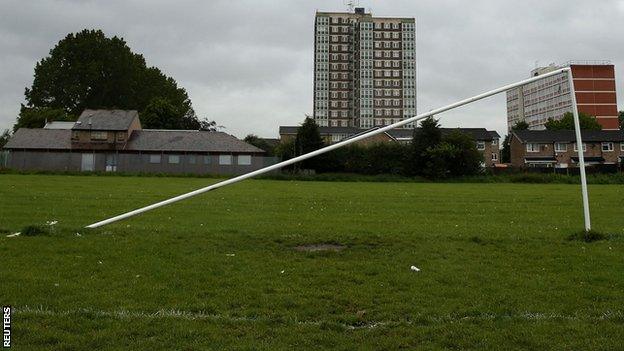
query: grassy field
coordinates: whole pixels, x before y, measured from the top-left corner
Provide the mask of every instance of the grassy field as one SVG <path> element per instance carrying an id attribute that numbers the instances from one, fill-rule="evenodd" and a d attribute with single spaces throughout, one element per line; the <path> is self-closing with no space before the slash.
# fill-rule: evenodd
<path id="1" fill-rule="evenodd" d="M 621 349 L 624 326 L 624 185 L 591 185 L 590 192 L 594 228 L 610 235 L 609 240 L 589 243 L 565 239 L 582 228 L 580 193 L 577 185 L 376 183 L 307 182 L 256 180 L 247 181 L 93 231 L 81 229 L 86 224 L 217 181 L 212 179 L 70 176 L 0 175 L 0 304 L 13 306 L 13 350 L 31 350 L 284 349 Z M 342 251 L 300 252 L 295 246 L 324 243 L 345 245 Z M 46 226 L 47 235 L 6 237 L 28 225 Z"/>

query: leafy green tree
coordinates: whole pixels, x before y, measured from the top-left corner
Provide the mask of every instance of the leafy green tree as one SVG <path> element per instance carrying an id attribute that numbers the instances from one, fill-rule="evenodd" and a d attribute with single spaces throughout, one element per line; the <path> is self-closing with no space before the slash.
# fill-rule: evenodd
<path id="1" fill-rule="evenodd" d="M 141 114 L 150 106 L 151 119 L 165 125 L 171 126 L 175 129 L 196 129 L 209 128 L 210 122 L 199 119 L 192 108 L 191 101 L 185 89 L 179 87 L 174 79 L 163 74 L 158 68 L 148 67 L 142 55 L 133 53 L 124 40 L 116 36 L 109 38 L 100 30 L 86 30 L 69 34 L 54 47 L 47 56 L 36 64 L 33 85 L 25 90 L 25 96 L 28 108 L 45 108 L 64 110 L 69 116 L 78 116 L 85 108 L 98 109 L 116 108 L 138 110 Z M 171 116 L 154 117 L 154 111 L 164 111 L 175 112 L 175 117 L 181 121 L 174 125 L 167 121 Z M 167 100 L 173 107 L 170 111 L 168 106 L 161 99 Z"/>
<path id="2" fill-rule="evenodd" d="M 425 166 L 419 174 L 428 178 L 435 179 L 445 178 L 450 174 L 449 165 L 456 156 L 459 151 L 455 146 L 445 142 L 441 142 L 436 145 L 427 148 L 426 153 L 427 157 Z"/>
<path id="3" fill-rule="evenodd" d="M 573 115 L 570 111 L 564 114 L 563 118 L 559 120 L 555 120 L 550 117 L 545 124 L 545 128 L 548 130 L 575 130 L 574 123 Z M 579 118 L 580 128 L 583 130 L 601 130 L 602 127 L 593 116 L 588 115 L 584 113 L 579 113 Z"/>
<path id="4" fill-rule="evenodd" d="M 11 136 L 11 135 L 8 129 L 5 129 L 1 135 L 0 136 L 0 149 L 7 143 Z"/>
<path id="5" fill-rule="evenodd" d="M 413 132 L 412 146 L 411 167 L 410 173 L 416 175 L 421 174 L 430 160 L 430 155 L 426 152 L 429 148 L 434 147 L 440 143 L 442 139 L 442 133 L 438 121 L 432 117 L 428 117 L 420 123 L 420 128 L 415 128 Z"/>
<path id="6" fill-rule="evenodd" d="M 301 127 L 298 128 L 295 140 L 295 152 L 297 156 L 305 154 L 321 148 L 325 145 L 320 133 L 318 126 L 312 118 L 307 117 Z M 306 160 L 301 163 L 301 167 L 305 169 L 317 169 L 322 162 L 318 156 L 310 159 Z"/>
<path id="7" fill-rule="evenodd" d="M 16 122 L 13 127 L 13 132 L 20 128 L 43 128 L 46 122 L 57 121 L 75 121 L 77 117 L 69 114 L 64 110 L 59 108 L 39 107 L 27 107 L 21 104 L 20 112 Z"/>
<path id="8" fill-rule="evenodd" d="M 286 141 L 282 141 L 276 146 L 274 151 L 275 155 L 281 159 L 282 160 L 286 160 L 294 157 L 295 155 L 295 141 L 293 140 L 288 140 Z"/>
<path id="9" fill-rule="evenodd" d="M 506 163 L 507 163 L 511 162 L 510 145 L 510 134 L 507 134 L 504 139 L 503 144 L 503 146 L 501 150 L 501 162 Z"/>
<path id="10" fill-rule="evenodd" d="M 141 123 L 144 128 L 155 129 L 178 129 L 179 123 L 182 118 L 182 112 L 176 109 L 176 108 L 168 99 L 158 97 L 153 99 L 149 105 L 144 110 L 141 114 Z"/>
<path id="11" fill-rule="evenodd" d="M 513 125 L 511 129 L 514 130 L 528 130 L 529 128 L 529 126 L 527 122 L 523 121 L 518 121 Z"/>
<path id="12" fill-rule="evenodd" d="M 244 139 L 244 141 L 261 149 L 265 151 L 266 152 L 266 156 L 274 156 L 275 154 L 275 147 L 265 140 L 253 134 L 248 134 Z"/>
<path id="13" fill-rule="evenodd" d="M 476 143 L 473 137 L 459 131 L 454 131 L 444 136 L 442 144 L 443 143 L 450 145 L 455 152 L 449 155 L 451 157 L 446 159 L 448 163 L 447 168 L 451 176 L 459 176 L 476 174 L 482 169 L 483 154 L 477 150 Z"/>

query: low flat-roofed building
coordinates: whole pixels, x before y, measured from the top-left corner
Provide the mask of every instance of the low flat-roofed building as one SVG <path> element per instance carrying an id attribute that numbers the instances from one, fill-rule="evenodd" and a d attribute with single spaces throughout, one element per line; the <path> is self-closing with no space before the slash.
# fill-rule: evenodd
<path id="1" fill-rule="evenodd" d="M 187 130 L 153 130 L 141 128 L 138 113 L 134 111 L 112 110 L 85 110 L 71 129 L 60 128 L 19 128 L 5 146 L 5 167 L 21 170 L 78 171 L 98 171 L 140 173 L 167 173 L 222 174 L 239 174 L 256 170 L 276 161 L 272 158 L 265 158 L 264 151 L 233 136 L 222 132 Z"/>

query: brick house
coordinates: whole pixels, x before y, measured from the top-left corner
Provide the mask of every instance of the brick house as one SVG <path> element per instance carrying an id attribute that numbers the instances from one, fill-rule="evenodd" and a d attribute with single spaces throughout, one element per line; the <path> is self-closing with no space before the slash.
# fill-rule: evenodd
<path id="1" fill-rule="evenodd" d="M 5 157 L 4 167 L 23 170 L 82 171 L 105 171 L 109 172 L 154 173 L 240 174 L 255 170 L 275 162 L 273 158 L 265 158 L 263 150 L 244 142 L 229 134 L 218 132 L 187 130 L 162 130 L 142 129 L 137 111 L 117 110 L 85 110 L 76 123 L 51 123 L 42 128 L 19 128 L 4 147 Z"/>
<path id="2" fill-rule="evenodd" d="M 546 130 L 522 130 L 511 132 L 510 148 L 512 165 L 519 168 L 532 167 L 554 167 L 559 168 L 578 167 L 578 159 L 575 132 L 571 130 L 550 131 Z M 624 157 L 624 131 L 618 130 L 602 130 L 598 131 L 584 130 L 581 135 L 583 140 L 584 158 L 587 165 L 608 164 L 621 164 Z"/>
<path id="3" fill-rule="evenodd" d="M 448 134 L 454 131 L 459 131 L 469 135 L 475 140 L 477 149 L 484 154 L 484 162 L 486 167 L 491 167 L 498 163 L 500 159 L 499 143 L 500 135 L 495 131 L 489 131 L 484 128 L 441 128 L 442 135 Z M 381 142 L 389 142 L 410 143 L 413 136 L 413 129 L 392 129 L 388 131 L 357 142 L 357 144 L 365 146 Z M 329 144 L 338 142 L 342 140 L 347 139 L 371 130 L 365 130 L 353 127 L 321 127 L 318 128 L 322 138 Z M 281 142 L 289 141 L 294 139 L 298 130 L 298 126 L 280 126 L 279 131 Z"/>

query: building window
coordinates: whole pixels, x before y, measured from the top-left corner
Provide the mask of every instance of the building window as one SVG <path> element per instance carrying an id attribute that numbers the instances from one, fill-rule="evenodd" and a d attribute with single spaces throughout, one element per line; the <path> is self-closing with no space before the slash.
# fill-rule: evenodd
<path id="1" fill-rule="evenodd" d="M 108 133 L 104 131 L 91 131 L 91 140 L 107 140 L 108 138 Z"/>
<path id="2" fill-rule="evenodd" d="M 196 156 L 194 155 L 188 155 L 187 157 L 189 165 L 190 164 L 196 164 Z"/>
<path id="3" fill-rule="evenodd" d="M 610 152 L 614 151 L 614 144 L 611 142 L 603 142 L 602 145 L 602 151 L 605 152 Z"/>
<path id="4" fill-rule="evenodd" d="M 587 147 L 586 143 L 583 143 L 583 152 L 586 152 L 587 151 Z M 578 151 L 577 145 L 578 144 L 574 143 L 574 150 L 575 152 Z"/>
<path id="5" fill-rule="evenodd" d="M 565 143 L 555 143 L 555 152 L 566 152 L 567 150 L 567 144 Z"/>
<path id="6" fill-rule="evenodd" d="M 622 143 L 620 144 L 621 148 L 621 151 L 624 151 L 624 143 Z"/>
<path id="7" fill-rule="evenodd" d="M 535 143 L 527 143 L 526 146 L 526 151 L 529 152 L 538 152 L 540 151 L 539 144 Z"/>
<path id="8" fill-rule="evenodd" d="M 498 159 L 498 154 L 496 153 L 492 153 L 492 161 L 497 161 Z"/>
<path id="9" fill-rule="evenodd" d="M 231 165 L 232 163 L 232 155 L 219 155 L 219 164 L 222 165 Z"/>
<path id="10" fill-rule="evenodd" d="M 476 145 L 478 150 L 485 150 L 485 142 L 483 141 L 477 141 Z"/>
<path id="11" fill-rule="evenodd" d="M 491 143 L 493 147 L 494 146 L 497 146 L 498 144 L 498 139 L 493 139 Z"/>
<path id="12" fill-rule="evenodd" d="M 237 159 L 238 165 L 251 165 L 251 155 L 238 155 Z"/>
<path id="13" fill-rule="evenodd" d="M 169 155 L 168 158 L 168 163 L 171 164 L 179 164 L 180 162 L 180 156 L 178 155 Z"/>
<path id="14" fill-rule="evenodd" d="M 211 164 L 211 156 L 209 155 L 204 155 L 203 160 L 204 160 L 204 164 L 208 165 Z"/>
<path id="15" fill-rule="evenodd" d="M 121 133 L 117 133 L 117 141 L 124 141 L 125 139 L 125 133 L 123 132 L 119 132 Z"/>
<path id="16" fill-rule="evenodd" d="M 153 154 L 149 156 L 149 162 L 153 164 L 160 164 L 161 162 L 161 155 L 157 154 Z"/>

